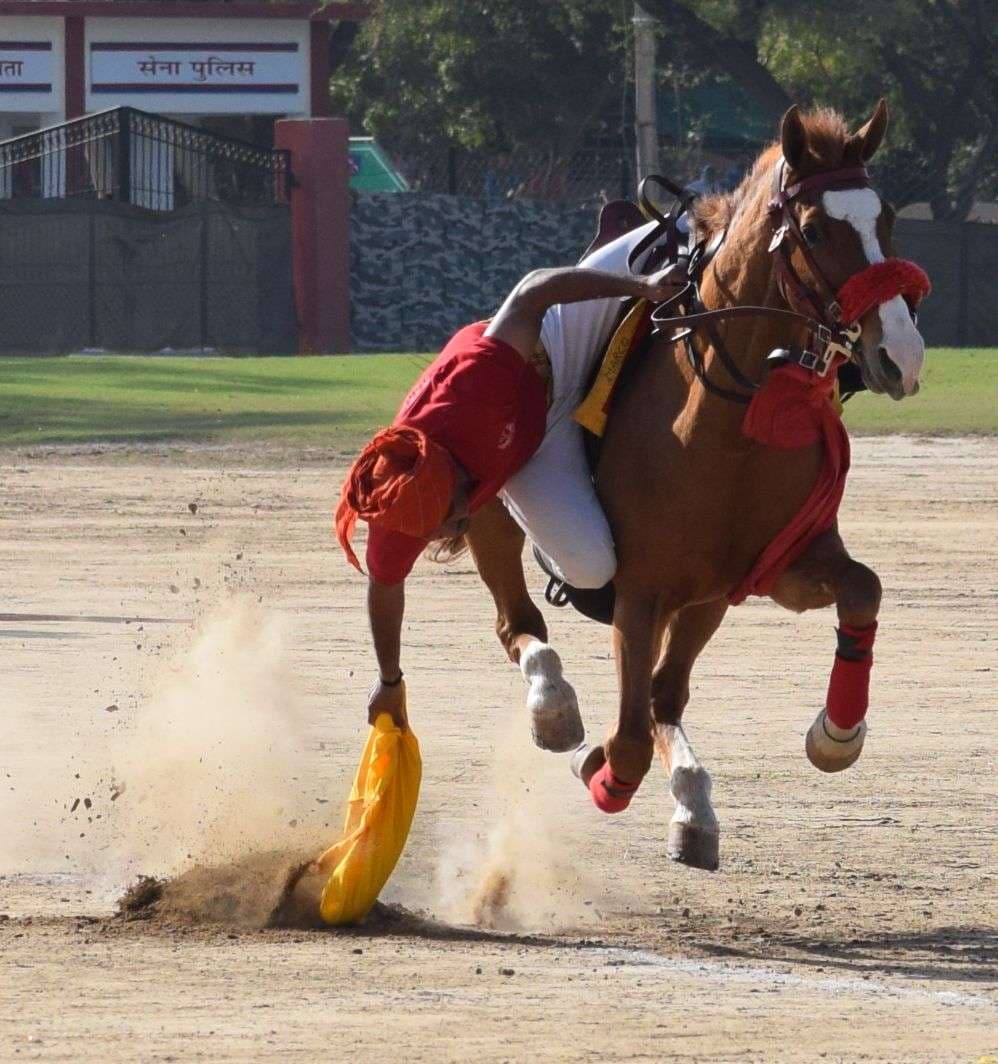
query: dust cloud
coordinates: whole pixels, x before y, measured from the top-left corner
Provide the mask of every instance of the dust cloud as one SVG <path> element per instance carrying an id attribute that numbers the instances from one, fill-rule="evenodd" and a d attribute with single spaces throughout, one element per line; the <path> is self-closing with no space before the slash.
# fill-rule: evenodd
<path id="1" fill-rule="evenodd" d="M 193 627 L 180 632 L 158 660 L 145 659 L 141 672 L 119 681 L 125 696 L 112 709 L 76 726 L 44 760 L 45 771 L 17 774 L 3 796 L 4 820 L 13 830 L 0 832 L 0 870 L 7 873 L 66 876 L 87 886 L 94 900 L 110 906 L 138 874 L 169 878 L 187 869 L 217 867 L 223 881 L 226 867 L 255 853 L 275 852 L 273 879 L 282 879 L 280 853 L 287 853 L 289 866 L 306 851 L 319 852 L 336 832 L 340 807 L 313 792 L 325 781 L 313 777 L 303 704 L 288 669 L 288 625 L 282 616 L 243 593 L 222 592 Z"/>
<path id="2" fill-rule="evenodd" d="M 252 851 L 288 844 L 290 829 L 300 826 L 305 801 L 300 776 L 306 739 L 304 718 L 286 663 L 286 629 L 281 617 L 243 596 L 235 596 L 203 619 L 190 646 L 164 668 L 151 685 L 151 694 L 136 715 L 133 726 L 113 755 L 114 785 L 122 791 L 115 808 L 114 835 L 105 865 L 119 882 L 133 874 L 170 875 L 194 861 L 224 862 Z"/>
<path id="3" fill-rule="evenodd" d="M 437 898 L 435 906 L 445 919 L 504 931 L 581 929 L 598 923 L 607 909 L 624 904 L 623 890 L 617 883 L 611 888 L 578 862 L 578 854 L 586 848 L 580 834 L 593 832 L 595 818 L 577 780 L 571 777 L 567 756 L 540 752 L 531 745 L 525 713 L 519 712 L 508 728 L 497 736 L 493 793 L 483 804 L 483 823 L 491 826 L 485 833 L 466 836 L 443 846 L 437 869 Z"/>

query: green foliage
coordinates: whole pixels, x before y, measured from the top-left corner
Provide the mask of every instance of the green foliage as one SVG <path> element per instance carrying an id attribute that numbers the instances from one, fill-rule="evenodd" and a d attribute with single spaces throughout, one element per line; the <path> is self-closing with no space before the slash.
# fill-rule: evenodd
<path id="1" fill-rule="evenodd" d="M 540 4 L 525 4 L 518 0 L 493 0 L 472 4 L 451 0 L 380 0 L 374 16 L 361 31 L 348 62 L 333 76 L 333 102 L 366 131 L 400 152 L 453 145 L 469 148 L 492 148 L 511 143 L 530 146 L 562 145 L 570 149 L 601 114 L 607 100 L 618 94 L 625 75 L 623 54 L 624 26 L 602 0 L 561 0 Z"/>
<path id="2" fill-rule="evenodd" d="M 963 218 L 979 190 L 992 188 L 998 166 L 998 36 L 994 18 L 985 19 L 983 0 L 870 0 L 861 6 L 808 5 L 806 10 L 795 5 L 771 4 L 761 39 L 761 54 L 767 66 L 795 97 L 833 106 L 856 118 L 867 112 L 877 96 L 886 95 L 891 105 L 892 126 L 887 148 L 877 160 L 879 181 L 899 205 L 918 199 L 928 199 L 937 218 Z"/>
<path id="3" fill-rule="evenodd" d="M 863 5 L 843 5 L 836 0 L 640 0 L 661 25 L 660 74 L 671 91 L 684 93 L 719 77 L 734 83 L 764 124 L 775 131 L 778 117 L 791 101 L 834 106 L 856 122 L 868 115 L 878 96 L 887 95 L 892 107 L 892 131 L 879 163 L 890 195 L 901 203 L 928 198 L 937 217 L 964 217 L 979 190 L 998 190 L 998 19 L 987 12 L 988 0 L 867 0 Z M 441 152 L 450 146 L 490 150 L 502 145 L 551 148 L 555 155 L 570 155 L 584 137 L 617 130 L 629 91 L 632 0 L 546 0 L 538 4 L 517 0 L 380 0 L 333 80 L 334 103 L 354 124 L 402 155 Z M 685 127 L 677 132 L 670 117 L 665 131 L 680 143 L 699 139 L 702 118 L 685 106 L 678 109 Z"/>

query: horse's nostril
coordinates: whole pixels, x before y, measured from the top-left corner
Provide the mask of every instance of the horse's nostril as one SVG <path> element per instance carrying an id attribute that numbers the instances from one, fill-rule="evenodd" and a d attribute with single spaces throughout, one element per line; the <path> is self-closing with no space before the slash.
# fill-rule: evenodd
<path id="1" fill-rule="evenodd" d="M 878 350 L 880 366 L 885 376 L 889 381 L 894 382 L 900 381 L 902 377 L 902 371 L 894 361 L 889 356 L 885 348 L 882 347 Z"/>

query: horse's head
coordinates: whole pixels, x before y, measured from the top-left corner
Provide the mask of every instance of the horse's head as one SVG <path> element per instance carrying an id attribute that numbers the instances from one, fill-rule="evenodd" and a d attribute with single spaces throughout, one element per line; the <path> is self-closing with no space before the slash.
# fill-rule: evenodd
<path id="1" fill-rule="evenodd" d="M 864 381 L 871 391 L 899 399 L 916 393 L 924 357 L 924 344 L 904 296 L 896 293 L 925 283 L 923 274 L 912 264 L 893 259 L 892 236 L 895 212 L 866 182 L 865 177 L 849 180 L 849 173 L 863 174 L 863 168 L 882 143 L 888 122 L 887 104 L 881 100 L 869 121 L 850 134 L 839 115 L 826 110 L 803 116 L 794 106 L 783 117 L 780 142 L 787 172 L 783 176 L 783 189 L 803 184 L 803 189 L 785 206 L 797 239 L 789 256 L 794 272 L 812 292 L 837 294 L 842 304 L 851 303 L 862 331 L 857 353 Z M 825 182 L 822 175 L 844 175 L 842 180 Z"/>

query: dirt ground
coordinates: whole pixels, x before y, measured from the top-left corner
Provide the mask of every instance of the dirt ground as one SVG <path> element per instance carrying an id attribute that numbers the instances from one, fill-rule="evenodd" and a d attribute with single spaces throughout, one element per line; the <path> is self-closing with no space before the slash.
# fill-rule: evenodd
<path id="1" fill-rule="evenodd" d="M 664 849 L 672 802 L 657 766 L 625 815 L 602 817 L 560 757 L 531 748 L 520 676 L 499 654 L 489 604 L 466 558 L 442 569 L 421 561 L 412 582 L 405 640 L 410 712 L 425 757 L 422 799 L 407 851 L 384 897 L 399 906 L 366 928 L 338 932 L 265 930 L 251 916 L 213 925 L 110 918 L 114 900 L 134 873 L 170 874 L 197 862 L 228 861 L 257 848 L 332 842 L 366 729 L 363 711 L 373 672 L 363 613 L 363 582 L 332 549 L 330 511 L 343 461 L 315 451 L 299 458 L 246 451 L 19 453 L 0 455 L 0 1058 L 4 1061 L 368 1061 L 675 1060 L 980 1061 L 998 1054 L 995 708 L 998 440 L 859 439 L 841 524 L 853 553 L 878 570 L 885 588 L 867 746 L 860 763 L 844 774 L 822 777 L 805 762 L 802 736 L 822 701 L 834 644 L 831 613 L 795 617 L 759 600 L 733 610 L 700 662 L 687 719 L 692 742 L 712 775 L 722 834 L 721 870 L 712 874 L 671 864 Z M 551 630 L 594 736 L 614 718 L 615 682 L 605 630 L 558 612 Z M 469 925 L 469 899 L 482 874 L 499 866 L 512 878 L 509 913 L 495 931 Z M 246 899 L 265 884 L 246 872 Z"/>

